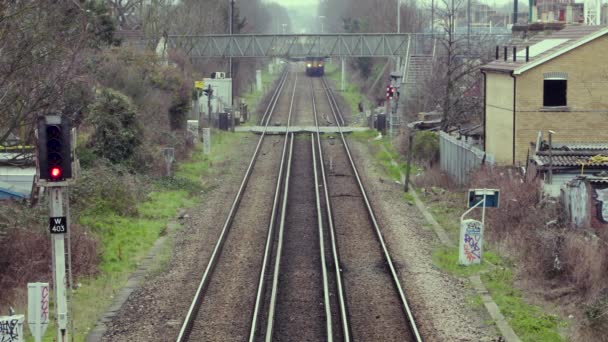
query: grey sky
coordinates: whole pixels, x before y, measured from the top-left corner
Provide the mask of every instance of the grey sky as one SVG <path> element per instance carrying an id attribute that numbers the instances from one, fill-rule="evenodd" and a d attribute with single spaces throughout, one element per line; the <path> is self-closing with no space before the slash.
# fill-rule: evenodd
<path id="1" fill-rule="evenodd" d="M 308 7 L 317 5 L 319 1 L 317 0 L 264 0 L 264 2 L 275 2 L 287 8 Z"/>

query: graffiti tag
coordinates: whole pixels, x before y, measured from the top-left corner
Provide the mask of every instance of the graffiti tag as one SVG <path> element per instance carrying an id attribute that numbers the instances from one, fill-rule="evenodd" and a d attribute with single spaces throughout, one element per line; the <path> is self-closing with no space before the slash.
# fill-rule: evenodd
<path id="1" fill-rule="evenodd" d="M 482 247 L 482 235 L 483 227 L 481 222 L 474 220 L 464 220 L 461 225 L 461 232 L 459 260 L 460 264 L 464 264 L 466 265 L 474 263 L 478 263 L 481 261 Z"/>
<path id="2" fill-rule="evenodd" d="M 22 332 L 24 316 L 20 315 L 18 316 L 10 316 L 0 317 L 0 342 L 18 342 L 22 341 L 23 336 L 23 332 Z"/>

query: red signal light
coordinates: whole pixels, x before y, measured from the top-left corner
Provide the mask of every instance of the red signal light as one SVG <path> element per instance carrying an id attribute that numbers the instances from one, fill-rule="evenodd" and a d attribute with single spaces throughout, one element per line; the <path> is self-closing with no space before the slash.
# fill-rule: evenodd
<path id="1" fill-rule="evenodd" d="M 52 179 L 58 179 L 61 177 L 62 173 L 61 169 L 58 167 L 52 167 L 50 171 L 50 175 Z"/>

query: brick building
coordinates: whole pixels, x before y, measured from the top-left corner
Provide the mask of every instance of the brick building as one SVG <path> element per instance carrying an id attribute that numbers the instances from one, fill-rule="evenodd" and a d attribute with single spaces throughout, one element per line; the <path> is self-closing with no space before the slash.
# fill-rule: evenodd
<path id="1" fill-rule="evenodd" d="M 498 59 L 483 66 L 481 70 L 485 77 L 484 124 L 486 139 L 484 145 L 486 152 L 493 154 L 497 163 L 503 165 L 525 163 L 530 151 L 530 144 L 535 142 L 539 131 L 546 132 L 550 130 L 555 131 L 554 139 L 558 141 L 581 142 L 608 142 L 608 64 L 604 61 L 608 53 L 608 26 L 568 26 L 562 30 L 549 34 L 541 33 L 533 37 L 523 46 L 507 48 L 507 54 L 502 46 L 497 51 Z M 525 46 L 529 46 L 527 54 Z"/>

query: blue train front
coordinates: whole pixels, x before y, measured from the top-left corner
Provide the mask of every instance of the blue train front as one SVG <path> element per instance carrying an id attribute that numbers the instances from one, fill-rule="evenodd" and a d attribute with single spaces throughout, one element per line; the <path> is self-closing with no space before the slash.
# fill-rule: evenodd
<path id="1" fill-rule="evenodd" d="M 305 63 L 306 61 L 306 75 L 315 77 L 313 76 L 319 77 L 324 75 L 324 58 L 318 57 L 307 57 Z"/>

